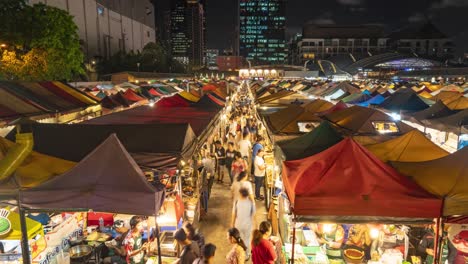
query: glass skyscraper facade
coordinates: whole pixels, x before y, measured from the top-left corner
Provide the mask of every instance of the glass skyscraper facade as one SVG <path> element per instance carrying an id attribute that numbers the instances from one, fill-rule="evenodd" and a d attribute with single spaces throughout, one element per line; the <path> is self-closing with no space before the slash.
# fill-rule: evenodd
<path id="1" fill-rule="evenodd" d="M 286 57 L 285 26 L 286 0 L 239 0 L 239 54 L 256 65 L 269 64 L 284 64 Z"/>

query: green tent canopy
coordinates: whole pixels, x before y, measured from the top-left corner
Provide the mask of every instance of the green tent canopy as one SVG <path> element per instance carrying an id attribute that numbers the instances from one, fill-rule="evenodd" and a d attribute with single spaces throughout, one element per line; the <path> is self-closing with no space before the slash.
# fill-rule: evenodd
<path id="1" fill-rule="evenodd" d="M 320 152 L 334 145 L 342 140 L 343 138 L 339 132 L 328 122 L 324 120 L 320 125 L 310 132 L 305 134 L 301 136 L 290 140 L 282 141 L 277 143 L 283 155 L 282 155 L 285 160 L 293 160 L 305 158 L 311 156 Z M 276 153 L 280 155 L 281 153 Z"/>

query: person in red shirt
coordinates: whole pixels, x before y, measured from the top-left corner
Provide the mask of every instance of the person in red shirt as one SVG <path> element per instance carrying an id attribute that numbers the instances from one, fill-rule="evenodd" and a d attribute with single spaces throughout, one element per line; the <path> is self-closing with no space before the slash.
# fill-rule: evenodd
<path id="1" fill-rule="evenodd" d="M 277 258 L 276 252 L 272 242 L 270 241 L 271 229 L 271 225 L 268 221 L 264 221 L 260 224 L 259 229 L 253 231 L 252 248 L 252 260 L 253 264 L 274 264 Z"/>

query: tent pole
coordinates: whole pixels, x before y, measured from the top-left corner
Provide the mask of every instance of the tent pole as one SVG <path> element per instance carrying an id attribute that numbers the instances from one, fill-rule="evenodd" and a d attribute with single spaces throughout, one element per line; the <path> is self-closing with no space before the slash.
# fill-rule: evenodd
<path id="1" fill-rule="evenodd" d="M 29 245 L 27 229 L 26 216 L 26 211 L 23 207 L 22 205 L 21 190 L 18 195 L 18 203 L 20 220 L 21 232 L 21 244 L 23 263 L 26 264 L 30 264 L 31 262 L 29 250 Z"/>
<path id="2" fill-rule="evenodd" d="M 292 248 L 291 259 L 290 263 L 294 264 L 295 252 L 296 233 L 296 227 L 295 220 L 293 220 L 293 231 Z"/>
<path id="3" fill-rule="evenodd" d="M 160 245 L 160 233 L 159 226 L 157 222 L 157 214 L 155 214 L 155 228 L 157 244 L 158 254 L 158 264 L 162 264 L 161 248 Z"/>
<path id="4" fill-rule="evenodd" d="M 434 260 L 434 264 L 439 264 L 439 250 L 440 244 L 439 246 L 440 236 L 440 218 L 439 216 L 436 220 L 436 228 L 435 232 L 436 232 L 435 236 L 434 247 L 434 257 L 433 255 Z"/>

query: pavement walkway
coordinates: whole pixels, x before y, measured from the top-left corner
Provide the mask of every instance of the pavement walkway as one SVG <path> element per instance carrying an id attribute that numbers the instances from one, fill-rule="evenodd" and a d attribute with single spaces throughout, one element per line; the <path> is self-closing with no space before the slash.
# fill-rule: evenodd
<path id="1" fill-rule="evenodd" d="M 230 188 L 229 184 L 225 183 L 224 184 L 214 183 L 212 190 L 211 198 L 209 199 L 208 212 L 199 223 L 200 232 L 205 236 L 205 243 L 211 243 L 215 244 L 217 248 L 214 263 L 220 264 L 225 263 L 225 258 L 227 254 L 232 247 L 227 240 L 227 231 L 230 227 L 232 207 L 232 201 Z M 257 212 L 256 217 L 257 225 L 262 221 L 267 220 L 267 213 L 264 202 L 256 201 L 256 208 Z"/>

